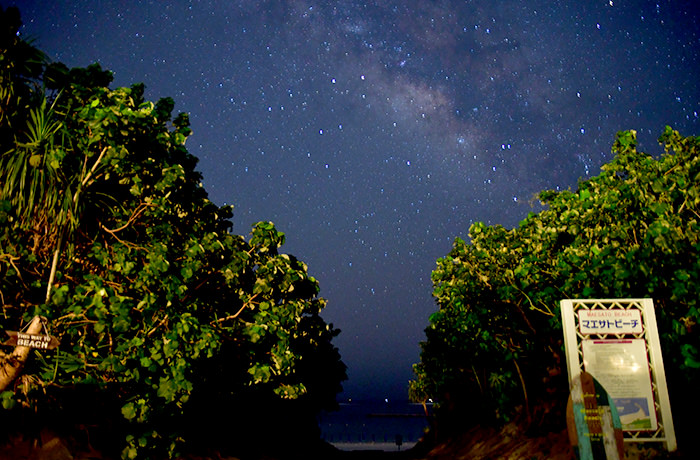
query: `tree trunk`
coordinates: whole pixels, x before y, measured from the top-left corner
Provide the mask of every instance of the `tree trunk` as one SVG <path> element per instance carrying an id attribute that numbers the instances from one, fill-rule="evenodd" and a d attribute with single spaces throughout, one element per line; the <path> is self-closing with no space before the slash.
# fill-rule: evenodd
<path id="1" fill-rule="evenodd" d="M 9 354 L 0 353 L 0 391 L 3 391 L 13 383 L 16 378 L 20 375 L 23 367 L 28 358 L 29 354 L 30 348 L 25 346 L 16 346 L 13 352 Z M 24 333 L 30 334 L 39 334 L 42 329 L 42 322 L 40 316 L 35 316 Z"/>

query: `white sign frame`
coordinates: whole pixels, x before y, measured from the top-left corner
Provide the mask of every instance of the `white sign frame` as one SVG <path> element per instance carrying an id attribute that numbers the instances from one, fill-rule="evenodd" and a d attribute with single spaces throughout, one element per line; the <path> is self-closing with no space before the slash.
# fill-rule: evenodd
<path id="1" fill-rule="evenodd" d="M 649 382 L 653 397 L 649 409 L 655 412 L 651 430 L 623 430 L 624 442 L 664 442 L 668 451 L 674 451 L 677 447 L 656 320 L 652 298 L 638 299 L 565 299 L 560 302 L 568 372 L 570 382 L 586 369 L 583 349 L 585 341 L 589 356 L 594 348 L 590 347 L 594 343 L 604 345 L 624 342 L 628 340 L 643 339 L 646 346 Z M 607 323 L 582 323 L 598 318 L 605 318 Z M 615 399 L 615 388 L 606 388 L 607 392 Z M 642 327 L 632 321 L 641 317 Z M 601 383 L 605 387 L 606 376 L 601 375 Z M 621 371 L 619 378 L 625 378 L 625 371 Z M 645 395 L 649 393 L 645 390 L 638 390 Z M 589 372 L 597 378 L 595 372 Z M 620 322 L 620 317 L 626 320 Z M 611 368 L 610 373 L 616 372 Z"/>

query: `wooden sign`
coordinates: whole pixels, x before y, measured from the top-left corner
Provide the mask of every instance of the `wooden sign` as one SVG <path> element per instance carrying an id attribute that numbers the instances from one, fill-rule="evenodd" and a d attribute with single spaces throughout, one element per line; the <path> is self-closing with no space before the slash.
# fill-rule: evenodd
<path id="1" fill-rule="evenodd" d="M 49 335 L 46 327 L 47 319 L 40 316 L 35 316 L 29 324 L 21 331 L 5 331 L 10 338 L 1 344 L 4 345 L 18 347 L 18 346 L 45 350 L 54 349 L 59 345 L 59 341 L 54 337 Z M 42 328 L 45 334 L 37 334 L 33 332 L 40 332 Z"/>
<path id="2" fill-rule="evenodd" d="M 6 331 L 9 337 L 3 344 L 9 346 L 23 346 L 38 349 L 54 349 L 59 345 L 59 341 L 54 337 L 46 335 L 28 334 L 16 331 Z"/>
<path id="3" fill-rule="evenodd" d="M 571 392 L 567 406 L 567 425 L 570 441 L 576 451 L 578 460 L 619 460 L 624 458 L 624 440 L 620 420 L 613 400 L 598 381 L 590 374 L 582 371 L 572 382 Z"/>

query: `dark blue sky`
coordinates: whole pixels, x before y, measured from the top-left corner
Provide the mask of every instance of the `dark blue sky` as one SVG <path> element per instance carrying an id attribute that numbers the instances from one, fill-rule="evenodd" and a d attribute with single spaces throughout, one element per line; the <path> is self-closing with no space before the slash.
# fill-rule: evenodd
<path id="1" fill-rule="evenodd" d="M 177 110 L 190 113 L 194 133 L 186 145 L 197 158 L 211 200 L 234 205 L 234 232 L 247 235 L 252 223 L 271 219 L 288 237 L 283 250 L 305 260 L 329 304 L 322 316 L 343 331 L 335 342 L 350 370 L 344 397 L 404 398 L 429 315 L 435 310 L 430 275 L 437 258 L 447 254 L 455 237 L 466 238 L 469 226 L 477 221 L 513 227 L 531 211 L 531 198 L 542 189 L 575 188 L 578 179 L 598 174 L 600 165 L 610 159 L 610 149 L 616 130 L 637 129 L 643 150 L 658 154 L 656 139 L 667 123 L 687 135 L 700 135 L 700 22 L 694 0 L 634 1 L 615 0 L 351 1 L 270 0 L 97 2 L 93 1 L 2 1 L 3 6 L 19 5 L 25 25 L 22 32 L 53 59 L 75 67 L 97 62 L 115 73 L 115 87 L 144 82 L 149 100 L 173 96 Z"/>

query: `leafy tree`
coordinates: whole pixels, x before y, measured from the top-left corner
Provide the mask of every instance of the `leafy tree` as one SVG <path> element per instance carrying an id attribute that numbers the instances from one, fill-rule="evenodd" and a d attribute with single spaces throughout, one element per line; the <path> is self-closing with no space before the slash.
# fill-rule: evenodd
<path id="1" fill-rule="evenodd" d="M 318 316 L 326 301 L 318 297 L 319 287 L 303 262 L 279 251 L 285 236 L 269 221 L 254 225 L 250 239 L 230 233 L 231 208 L 212 204 L 201 184 L 201 176 L 195 169 L 197 161 L 184 146 L 191 131 L 186 113 L 172 119 L 173 101 L 167 97 L 154 104 L 143 99 L 144 85 L 110 89 L 111 74 L 96 65 L 68 70 L 63 64 L 41 65 L 38 72 L 16 72 L 18 51 L 28 46 L 20 39 L 0 49 L 4 107 L 11 107 L 0 121 L 0 176 L 0 298 L 3 314 L 0 332 L 23 329 L 35 316 L 46 318 L 46 326 L 61 342 L 55 351 L 20 348 L 0 356 L 0 396 L 5 409 L 29 408 L 40 413 L 76 413 L 75 401 L 93 401 L 97 410 L 88 415 L 123 431 L 126 442 L 122 454 L 126 459 L 166 452 L 172 455 L 182 444 L 188 432 L 186 414 L 211 410 L 215 400 L 201 397 L 204 388 L 221 397 L 244 399 L 254 394 L 259 400 L 298 399 L 316 410 L 332 406 L 346 370 L 330 340 L 339 332 Z M 306 362 L 325 367 L 328 372 L 322 376 Z M 35 320 L 28 331 L 38 333 L 44 325 Z M 18 94 L 27 94 L 26 110 L 21 108 Z M 4 28 L 14 10 L 2 12 Z"/>
<path id="2" fill-rule="evenodd" d="M 45 55 L 30 43 L 20 38 L 19 33 L 22 23 L 19 10 L 15 7 L 10 7 L 4 10 L 0 6 L 0 69 L 0 122 L 4 126 L 12 116 L 21 111 L 26 112 L 27 105 L 31 103 L 33 82 L 40 76 L 46 59 Z M 5 145 L 1 149 L 5 151 Z"/>
<path id="3" fill-rule="evenodd" d="M 438 261 L 432 277 L 439 310 L 431 316 L 419 365 L 415 365 L 416 380 L 410 384 L 440 401 L 446 419 L 464 419 L 468 409 L 471 421 L 483 416 L 508 420 L 520 406 L 532 414 L 542 401 L 555 401 L 561 410 L 568 393 L 559 305 L 563 298 L 654 298 L 671 397 L 678 396 L 673 410 L 679 413 L 698 409 L 697 404 L 683 399 L 700 380 L 700 336 L 698 302 L 700 295 L 700 137 L 683 137 L 668 126 L 659 140 L 667 152 L 658 158 L 637 151 L 635 131 L 619 132 L 613 146 L 614 159 L 603 167 L 600 175 L 579 183 L 577 191 L 543 191 L 539 196 L 547 209 L 530 215 L 513 229 L 475 223 L 470 229 L 471 244 L 457 238 L 450 253 Z"/>

